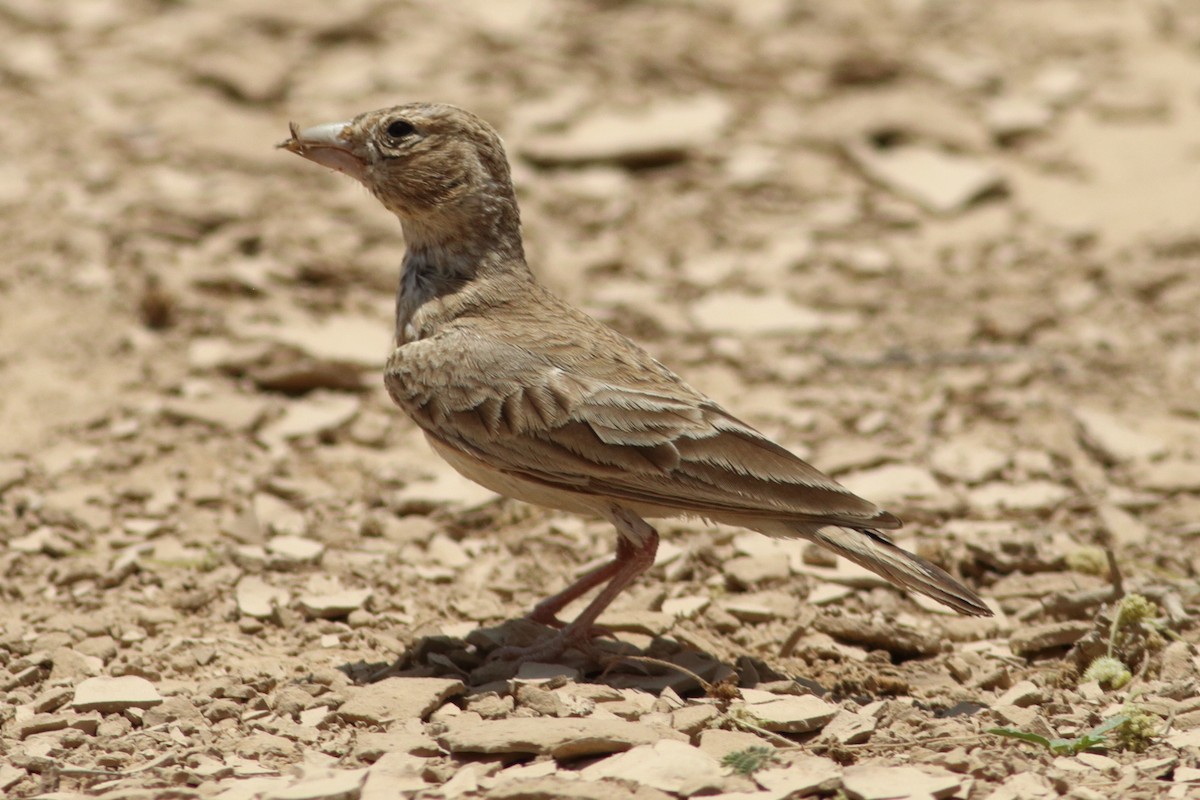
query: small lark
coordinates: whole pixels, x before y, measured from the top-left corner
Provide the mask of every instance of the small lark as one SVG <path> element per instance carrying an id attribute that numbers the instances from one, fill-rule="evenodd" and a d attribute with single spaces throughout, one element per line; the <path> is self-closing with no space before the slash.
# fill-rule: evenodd
<path id="1" fill-rule="evenodd" d="M 557 298 L 537 281 L 524 257 L 518 208 L 501 139 L 493 128 L 475 115 L 448 105 L 418 103 L 365 113 L 351 120 L 292 131 L 283 148 L 361 181 L 400 221 L 407 246 L 397 299 L 395 347 L 387 363 L 385 381 L 392 399 L 420 426 L 433 449 L 463 475 L 498 493 L 542 506 L 608 518 L 619 533 L 616 558 L 533 608 L 531 619 L 559 627 L 555 614 L 582 594 L 603 585 L 595 599 L 549 643 L 523 650 L 506 647 L 500 658 L 549 657 L 594 634 L 594 622 L 615 597 L 654 561 L 659 536 L 646 518 L 689 516 L 744 527 L 770 536 L 811 540 L 905 587 L 927 595 L 966 615 L 988 616 L 992 613 L 977 595 L 938 567 L 896 546 L 878 530 L 901 527 L 899 518 L 858 497 L 702 395 L 628 339 Z"/>

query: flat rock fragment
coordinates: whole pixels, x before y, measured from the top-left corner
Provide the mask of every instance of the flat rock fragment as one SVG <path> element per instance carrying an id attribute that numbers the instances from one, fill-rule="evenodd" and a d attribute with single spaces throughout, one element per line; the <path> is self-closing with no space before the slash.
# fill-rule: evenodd
<path id="1" fill-rule="evenodd" d="M 439 743 L 454 753 L 519 753 L 548 754 L 557 759 L 565 759 L 619 752 L 641 745 L 652 744 L 663 739 L 686 741 L 688 737 L 673 730 L 656 728 L 642 723 L 610 719 L 540 717 L 474 721 L 468 720 L 452 720 L 443 734 L 438 737 Z"/>
<path id="2" fill-rule="evenodd" d="M 1076 409 L 1075 416 L 1084 443 L 1098 453 L 1106 460 L 1112 463 L 1154 458 L 1166 452 L 1166 443 L 1158 438 L 1140 432 L 1116 415 L 1095 409 Z"/>
<path id="3" fill-rule="evenodd" d="M 335 592 L 302 595 L 298 600 L 301 607 L 306 613 L 315 618 L 332 619 L 345 616 L 362 607 L 372 594 L 372 589 L 361 589 L 353 590 L 349 589 Z"/>
<path id="4" fill-rule="evenodd" d="M 1015 654 L 1022 656 L 1030 656 L 1050 649 L 1072 645 L 1092 630 L 1092 623 L 1087 621 L 1063 621 L 1025 627 L 1017 630 L 1010 638 L 1010 647 Z"/>
<path id="5" fill-rule="evenodd" d="M 263 399 L 231 394 L 224 394 L 194 398 L 170 398 L 163 404 L 163 412 L 169 418 L 187 421 L 198 422 L 231 431 L 242 432 L 251 430 L 259 423 L 266 411 L 267 405 Z"/>
<path id="6" fill-rule="evenodd" d="M 248 575 L 239 580 L 235 588 L 235 597 L 239 612 L 244 615 L 264 620 L 273 616 L 277 607 L 284 605 L 288 602 L 289 596 L 288 590 L 272 586 L 260 577 L 255 575 Z"/>
<path id="7" fill-rule="evenodd" d="M 894 192 L 914 201 L 933 213 L 948 214 L 960 211 L 973 201 L 1004 186 L 1003 177 L 996 168 L 974 157 L 956 154 L 925 145 L 915 144 L 882 149 L 863 146 L 850 147 L 850 153 L 867 176 Z"/>
<path id="8" fill-rule="evenodd" d="M 962 778 L 949 774 L 931 774 L 915 767 L 904 766 L 857 765 L 846 767 L 843 776 L 843 789 L 852 800 L 904 800 L 908 798 L 945 798 L 953 796 L 961 786 Z"/>
<path id="9" fill-rule="evenodd" d="M 164 702 L 153 684 L 140 676 L 127 675 L 118 677 L 94 677 L 83 680 L 76 688 L 74 697 L 70 705 L 79 712 L 96 711 L 107 713 L 121 711 L 131 708 L 149 708 Z"/>
<path id="10" fill-rule="evenodd" d="M 464 685 L 460 680 L 441 678 L 412 678 L 392 677 L 367 686 L 347 688 L 348 698 L 337 711 L 345 721 L 380 725 L 394 720 L 423 719 L 450 698 L 464 692 Z"/>
<path id="11" fill-rule="evenodd" d="M 724 775 L 720 762 L 701 750 L 686 743 L 672 740 L 663 740 L 651 745 L 643 745 L 610 757 L 584 768 L 580 774 L 585 781 L 609 778 L 628 781 L 640 785 L 647 785 L 668 792 L 682 792 L 686 789 L 720 784 Z"/>
<path id="12" fill-rule="evenodd" d="M 764 702 L 747 705 L 745 709 L 757 720 L 759 725 L 766 730 L 791 733 L 804 733 L 821 729 L 837 715 L 838 707 L 812 695 L 799 696 L 785 696 Z"/>
<path id="13" fill-rule="evenodd" d="M 265 794 L 265 800 L 359 800 L 362 794 L 363 787 L 367 779 L 367 769 L 335 771 L 323 777 L 302 780 L 286 788 Z"/>
<path id="14" fill-rule="evenodd" d="M 732 109 L 724 99 L 709 94 L 663 102 L 638 110 L 593 113 L 561 132 L 536 136 L 520 148 L 527 159 L 542 165 L 579 165 L 593 163 L 610 163 L 633 167 L 667 163 L 683 159 L 693 150 L 717 140 L 730 117 Z"/>

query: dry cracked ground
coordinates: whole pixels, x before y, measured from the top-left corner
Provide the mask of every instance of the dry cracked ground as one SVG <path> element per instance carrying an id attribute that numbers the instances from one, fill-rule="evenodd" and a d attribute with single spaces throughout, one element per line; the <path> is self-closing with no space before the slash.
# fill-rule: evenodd
<path id="1" fill-rule="evenodd" d="M 842 1 L 506 2 L 0 0 L 0 526 L 0 795 L 57 798 L 667 798 L 1200 798 L 1200 634 L 1200 5 L 1193 0 Z M 902 540 L 977 587 L 997 611 L 994 620 L 960 619 L 803 546 L 693 522 L 669 522 L 659 564 L 602 619 L 616 637 L 546 665 L 487 662 L 491 649 L 547 634 L 519 617 L 533 602 L 614 551 L 609 526 L 497 499 L 455 477 L 389 403 L 380 382 L 401 245 L 398 226 L 350 181 L 272 149 L 292 119 L 307 125 L 414 98 L 457 102 L 495 122 L 511 147 L 533 266 L 549 285 L 644 344 L 695 384 L 851 487 L 906 518 Z"/>

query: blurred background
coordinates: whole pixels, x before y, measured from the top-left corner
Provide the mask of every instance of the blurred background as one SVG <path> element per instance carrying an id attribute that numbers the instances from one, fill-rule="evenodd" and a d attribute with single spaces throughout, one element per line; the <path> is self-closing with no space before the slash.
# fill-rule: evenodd
<path id="1" fill-rule="evenodd" d="M 1007 613 L 993 624 L 936 617 L 891 590 L 850 578 L 798 547 L 776 551 L 695 522 L 667 524 L 669 558 L 616 609 L 660 613 L 668 599 L 716 597 L 689 606 L 693 648 L 732 658 L 745 652 L 818 679 L 850 668 L 826 651 L 779 650 L 803 601 L 820 600 L 821 613 L 889 613 L 937 635 L 1022 655 L 1007 638 L 1024 625 L 1090 621 L 1097 604 L 1045 609 L 1044 597 L 1107 586 L 1103 547 L 1110 546 L 1132 582 L 1181 615 L 1196 594 L 1200 498 L 1200 4 L 1187 0 L 1017 0 L 1005 3 L 916 0 L 346 2 L 210 0 L 0 0 L 0 530 L 7 656 L 91 642 L 103 669 L 188 681 L 213 660 L 238 664 L 247 649 L 283 668 L 399 657 L 419 634 L 457 634 L 510 617 L 614 545 L 609 527 L 495 500 L 439 464 L 381 388 L 402 244 L 399 227 L 358 184 L 273 148 L 289 130 L 415 99 L 461 104 L 495 124 L 510 149 L 532 268 L 548 285 L 640 342 L 696 386 L 854 489 L 906 518 L 906 543 L 972 580 Z M 947 693 L 961 675 L 938 661 L 907 685 Z M 250 643 L 182 646 L 164 655 L 165 642 L 216 635 Z M 716 600 L 741 599 L 737 614 Z"/>

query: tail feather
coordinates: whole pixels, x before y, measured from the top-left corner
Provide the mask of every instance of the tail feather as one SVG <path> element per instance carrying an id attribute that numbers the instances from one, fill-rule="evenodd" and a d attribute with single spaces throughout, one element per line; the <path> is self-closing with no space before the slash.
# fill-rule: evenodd
<path id="1" fill-rule="evenodd" d="M 829 527 L 813 532 L 810 527 L 802 535 L 846 558 L 880 575 L 896 585 L 922 593 L 965 615 L 976 616 L 992 616 L 993 612 L 986 606 L 981 598 L 938 566 L 897 546 L 879 532 L 869 529 L 856 529 Z"/>

